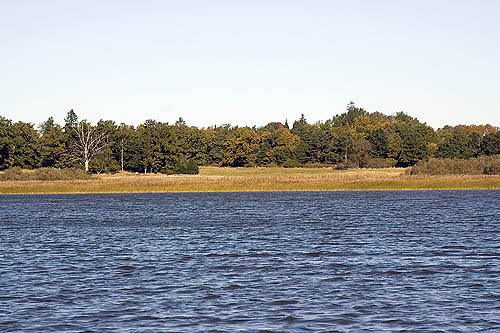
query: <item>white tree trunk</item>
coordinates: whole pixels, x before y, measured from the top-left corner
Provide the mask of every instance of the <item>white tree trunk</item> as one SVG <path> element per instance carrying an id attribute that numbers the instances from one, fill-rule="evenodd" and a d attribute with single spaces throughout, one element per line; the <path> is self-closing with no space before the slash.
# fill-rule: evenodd
<path id="1" fill-rule="evenodd" d="M 98 132 L 96 127 L 93 126 L 85 120 L 78 123 L 74 129 L 77 138 L 73 143 L 72 151 L 73 159 L 84 162 L 86 172 L 89 172 L 89 164 L 95 155 L 108 147 L 107 134 Z"/>

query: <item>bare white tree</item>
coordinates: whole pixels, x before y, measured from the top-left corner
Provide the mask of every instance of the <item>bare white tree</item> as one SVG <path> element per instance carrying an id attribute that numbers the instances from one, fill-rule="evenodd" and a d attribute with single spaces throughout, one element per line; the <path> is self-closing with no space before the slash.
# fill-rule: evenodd
<path id="1" fill-rule="evenodd" d="M 109 145 L 107 133 L 99 131 L 97 127 L 84 120 L 73 127 L 75 134 L 72 147 L 71 155 L 73 159 L 84 163 L 86 172 L 88 172 L 90 163 L 95 155 L 106 148 Z"/>

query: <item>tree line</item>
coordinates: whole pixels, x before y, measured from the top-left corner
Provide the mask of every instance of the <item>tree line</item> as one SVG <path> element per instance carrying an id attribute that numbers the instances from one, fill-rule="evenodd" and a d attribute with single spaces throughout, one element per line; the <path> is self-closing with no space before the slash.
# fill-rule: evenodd
<path id="1" fill-rule="evenodd" d="M 125 171 L 153 173 L 198 173 L 198 165 L 211 165 L 236 167 L 265 166 L 293 167 L 323 165 L 335 165 L 339 168 L 360 167 L 407 167 L 432 157 L 458 159 L 500 154 L 500 129 L 491 125 L 470 125 L 448 126 L 436 130 L 403 112 L 387 115 L 377 112 L 370 113 L 351 102 L 344 113 L 335 116 L 330 119 L 310 124 L 303 115 L 290 126 L 287 122 L 273 122 L 261 127 L 243 127 L 224 125 L 199 128 L 187 125 L 181 118 L 173 125 L 148 119 L 137 127 L 104 119 L 94 125 L 85 120 L 79 120 L 77 114 L 72 110 L 68 112 L 63 125 L 56 124 L 52 116 L 36 128 L 33 124 L 24 122 L 13 122 L 0 116 L 0 170 L 16 166 L 27 169 L 34 169 L 42 167 L 61 168 L 82 168 L 93 173 Z"/>

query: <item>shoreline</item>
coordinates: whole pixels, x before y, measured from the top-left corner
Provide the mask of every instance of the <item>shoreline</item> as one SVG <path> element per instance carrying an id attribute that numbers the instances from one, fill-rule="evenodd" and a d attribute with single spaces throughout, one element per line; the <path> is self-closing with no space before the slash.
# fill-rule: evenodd
<path id="1" fill-rule="evenodd" d="M 450 188 L 448 189 L 381 189 L 345 190 L 268 190 L 254 191 L 250 190 L 246 191 L 174 191 L 138 192 L 58 192 L 28 193 L 0 193 L 0 198 L 10 196 L 30 196 L 41 195 L 39 196 L 48 195 L 102 195 L 125 194 L 178 194 L 201 193 L 276 193 L 299 192 L 422 192 L 445 191 L 500 191 L 500 189 L 494 189 L 462 188 L 458 189 Z"/>
<path id="2" fill-rule="evenodd" d="M 231 168 L 201 167 L 199 175 L 173 175 L 121 173 L 113 175 L 96 175 L 90 180 L 49 181 L 32 180 L 24 181 L 0 181 L 0 194 L 95 194 L 132 193 L 170 193 L 263 192 L 303 191 L 398 191 L 441 190 L 500 190 L 500 176 L 468 175 L 425 176 L 405 175 L 405 169 L 362 169 L 342 171 L 327 169 L 313 169 L 297 168 L 293 169 L 273 168 Z"/>

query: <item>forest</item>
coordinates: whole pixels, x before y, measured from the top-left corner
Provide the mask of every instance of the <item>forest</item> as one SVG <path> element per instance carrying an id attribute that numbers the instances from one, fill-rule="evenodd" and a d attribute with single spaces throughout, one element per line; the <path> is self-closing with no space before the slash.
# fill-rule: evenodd
<path id="1" fill-rule="evenodd" d="M 14 122 L 0 116 L 0 171 L 16 166 L 25 169 L 50 168 L 80 168 L 93 173 L 110 173 L 124 171 L 147 173 L 198 173 L 198 166 L 207 165 L 238 167 L 269 166 L 298 167 L 333 166 L 339 169 L 355 168 L 406 167 L 431 158 L 464 159 L 500 154 L 500 128 L 490 125 L 470 125 L 446 126 L 436 130 L 404 112 L 388 115 L 377 112 L 369 112 L 351 102 L 344 112 L 327 120 L 310 124 L 303 115 L 289 126 L 288 121 L 270 123 L 262 127 L 239 127 L 226 124 L 200 128 L 189 126 L 180 118 L 174 125 L 149 119 L 136 127 L 110 120 L 101 120 L 96 125 L 80 119 L 74 110 L 68 112 L 63 125 L 57 124 L 51 117 L 38 126 L 24 122 Z"/>

